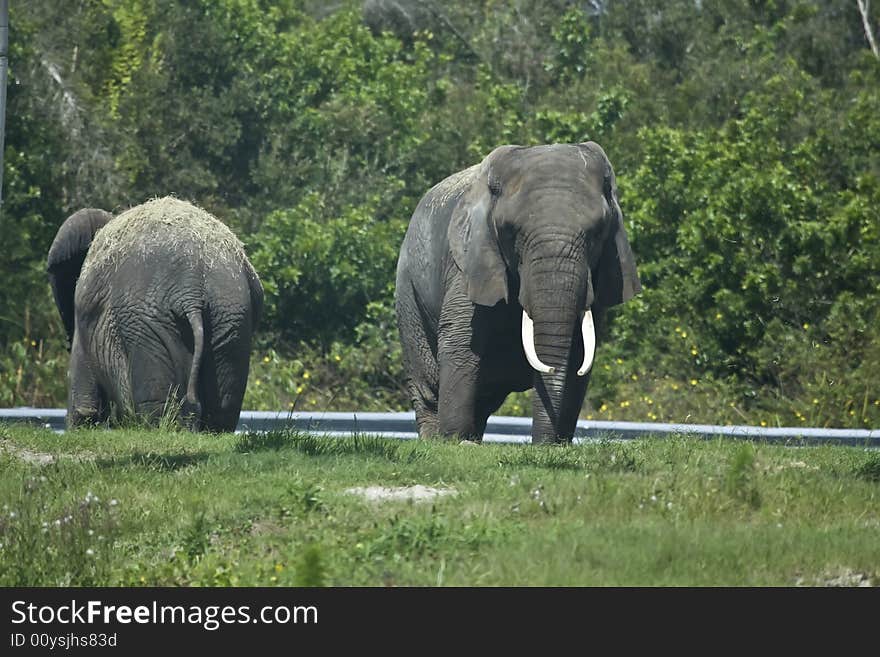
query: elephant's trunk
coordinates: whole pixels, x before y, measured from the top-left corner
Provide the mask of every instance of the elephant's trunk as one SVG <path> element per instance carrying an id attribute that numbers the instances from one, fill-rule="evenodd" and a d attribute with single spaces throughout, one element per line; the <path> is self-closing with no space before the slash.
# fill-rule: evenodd
<path id="1" fill-rule="evenodd" d="M 584 355 L 581 365 L 577 372 L 577 376 L 584 376 L 591 368 L 595 354 L 596 338 L 592 311 L 591 309 L 582 314 L 582 319 L 580 324 Z M 523 347 L 529 364 L 539 373 L 552 374 L 556 369 L 543 363 L 538 356 L 534 342 L 534 323 L 525 310 L 523 310 L 522 319 L 522 331 L 521 335 Z"/>
<path id="2" fill-rule="evenodd" d="M 552 272 L 553 281 L 536 279 L 534 290 L 556 290 L 551 294 L 531 294 L 531 313 L 534 353 L 538 361 L 545 366 L 543 370 L 535 367 L 532 442 L 545 442 L 566 441 L 572 438 L 586 389 L 595 342 L 591 313 L 588 307 L 585 313 L 582 303 L 592 300 L 589 276 L 578 276 L 578 272 L 561 273 L 557 270 Z"/>

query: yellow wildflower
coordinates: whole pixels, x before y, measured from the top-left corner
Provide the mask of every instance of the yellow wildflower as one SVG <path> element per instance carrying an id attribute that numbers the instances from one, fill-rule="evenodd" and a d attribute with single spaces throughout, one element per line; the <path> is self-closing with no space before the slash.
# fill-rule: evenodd
<path id="1" fill-rule="evenodd" d="M 696 379 L 691 379 L 690 382 L 691 385 L 694 386 L 698 385 L 698 380 Z"/>
<path id="2" fill-rule="evenodd" d="M 264 356 L 263 361 L 265 363 L 269 363 L 270 361 L 270 360 L 269 356 Z"/>
<path id="3" fill-rule="evenodd" d="M 302 377 L 307 380 L 308 379 L 310 378 L 310 374 L 308 371 L 304 371 Z"/>

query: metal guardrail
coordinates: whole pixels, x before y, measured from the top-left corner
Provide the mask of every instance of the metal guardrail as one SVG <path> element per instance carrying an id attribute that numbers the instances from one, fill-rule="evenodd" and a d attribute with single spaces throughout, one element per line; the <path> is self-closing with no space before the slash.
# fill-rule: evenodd
<path id="1" fill-rule="evenodd" d="M 868 447 L 880 447 L 880 430 L 782 427 L 776 428 L 739 425 L 729 426 L 698 424 L 651 423 L 579 420 L 575 434 L 574 443 L 605 439 L 631 439 L 648 436 L 657 437 L 684 435 L 707 439 L 719 437 L 796 445 L 833 444 Z M 242 411 L 237 431 L 269 431 L 290 427 L 332 436 L 351 435 L 355 433 L 384 436 L 401 439 L 413 439 L 418 436 L 413 412 L 384 413 L 366 412 L 286 412 Z M 531 418 L 492 416 L 487 425 L 484 442 L 499 443 L 530 443 Z M 0 410 L 0 422 L 36 424 L 59 432 L 65 429 L 66 410 L 21 407 Z"/>

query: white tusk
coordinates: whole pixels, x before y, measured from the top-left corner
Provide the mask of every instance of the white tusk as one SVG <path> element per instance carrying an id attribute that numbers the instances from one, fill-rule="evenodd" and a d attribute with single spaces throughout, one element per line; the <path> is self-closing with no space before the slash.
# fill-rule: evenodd
<path id="1" fill-rule="evenodd" d="M 594 324 L 591 310 L 587 310 L 583 317 L 582 324 L 582 332 L 584 344 L 584 359 L 580 368 L 577 372 L 577 376 L 583 376 L 591 369 L 595 354 L 596 340 Z"/>
<path id="2" fill-rule="evenodd" d="M 533 322 L 524 308 L 522 318 L 522 341 L 527 360 L 532 367 L 539 372 L 549 374 L 553 373 L 555 369 L 542 363 L 536 353 L 534 342 L 534 327 Z"/>

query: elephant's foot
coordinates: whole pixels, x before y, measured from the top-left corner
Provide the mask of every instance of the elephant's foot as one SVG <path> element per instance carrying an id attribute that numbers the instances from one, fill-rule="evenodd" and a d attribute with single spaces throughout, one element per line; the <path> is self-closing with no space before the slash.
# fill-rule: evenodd
<path id="1" fill-rule="evenodd" d="M 103 423 L 105 419 L 99 408 L 89 407 L 77 407 L 68 409 L 67 420 L 67 428 L 72 429 L 81 427 L 96 426 Z"/>
<path id="2" fill-rule="evenodd" d="M 425 410 L 416 409 L 416 422 L 418 429 L 419 438 L 429 438 L 436 437 L 440 432 L 440 428 L 437 413 Z"/>
<path id="3" fill-rule="evenodd" d="M 200 431 L 202 428 L 202 410 L 201 405 L 198 401 L 192 402 L 188 400 L 184 400 L 180 411 L 179 420 L 180 424 L 186 428 L 193 431 Z"/>

